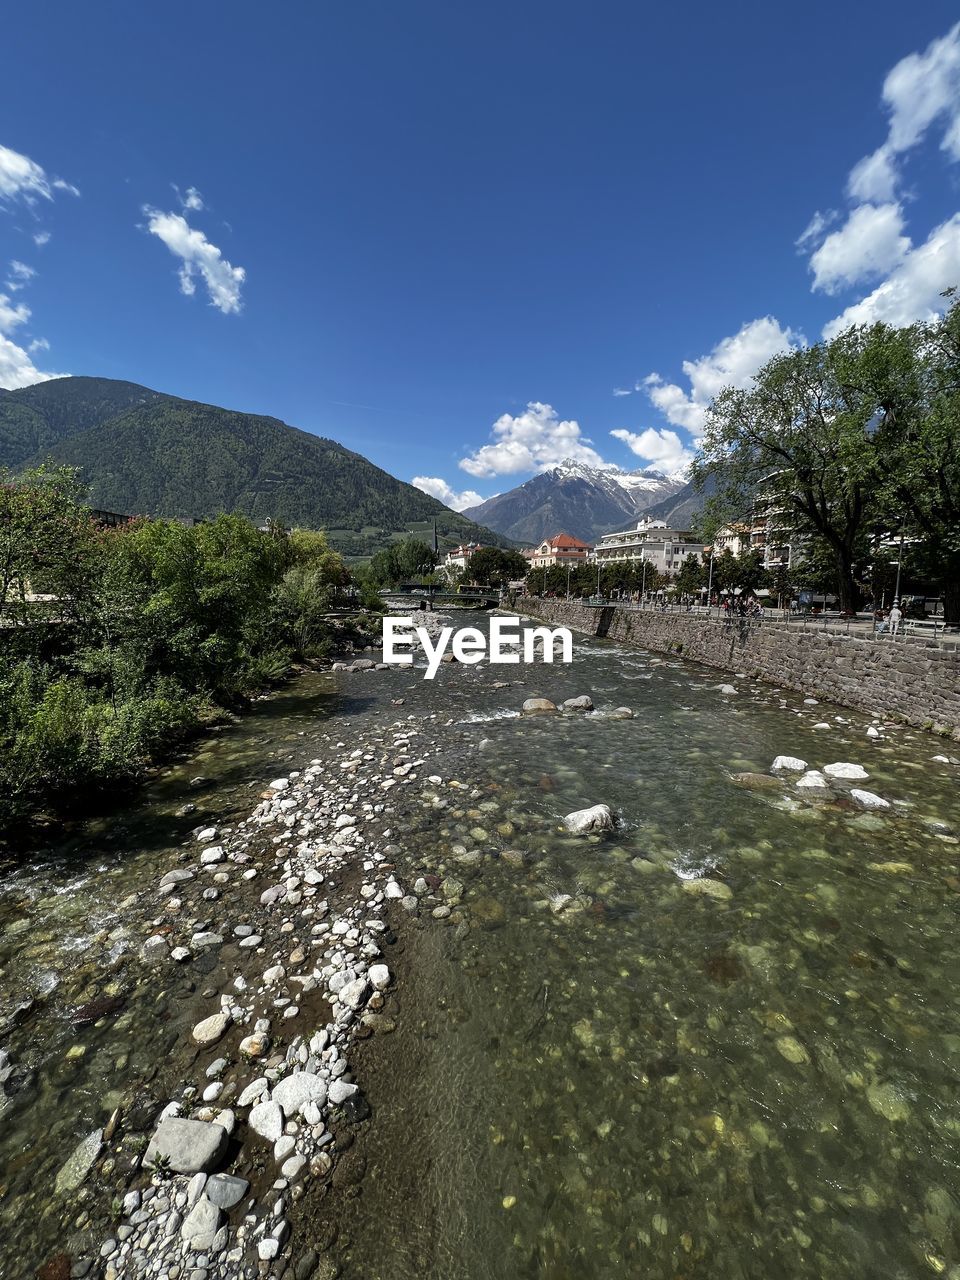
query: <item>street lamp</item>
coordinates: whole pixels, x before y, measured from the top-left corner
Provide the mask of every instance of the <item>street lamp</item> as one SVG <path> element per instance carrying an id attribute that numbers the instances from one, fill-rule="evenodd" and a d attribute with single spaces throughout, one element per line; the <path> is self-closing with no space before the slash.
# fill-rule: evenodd
<path id="1" fill-rule="evenodd" d="M 707 602 L 708 610 L 711 606 L 712 602 L 712 581 L 714 554 L 712 547 L 709 562 L 709 568 L 707 594 Z"/>
<path id="2" fill-rule="evenodd" d="M 894 595 L 894 602 L 899 604 L 900 596 L 901 568 L 903 559 L 904 537 L 904 529 L 902 524 L 899 542 L 899 547 L 895 588 Z"/>
<path id="3" fill-rule="evenodd" d="M 546 596 L 547 569 L 547 565 L 543 565 L 543 595 Z"/>
<path id="4" fill-rule="evenodd" d="M 642 575 L 641 598 L 641 606 L 643 606 L 645 594 L 645 583 L 647 564 L 646 558 L 642 558 Z"/>
<path id="5" fill-rule="evenodd" d="M 598 558 L 597 567 L 597 597 L 600 598 L 600 583 L 601 567 L 601 563 Z"/>
<path id="6" fill-rule="evenodd" d="M 570 587 L 572 567 L 572 562 L 568 563 L 567 570 L 567 588 L 566 597 L 568 601 L 570 598 Z"/>

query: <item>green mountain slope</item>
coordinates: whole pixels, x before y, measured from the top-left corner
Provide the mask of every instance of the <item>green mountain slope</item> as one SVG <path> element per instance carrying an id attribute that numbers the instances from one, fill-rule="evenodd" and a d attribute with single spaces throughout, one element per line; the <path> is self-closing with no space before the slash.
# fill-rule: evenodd
<path id="1" fill-rule="evenodd" d="M 270 517 L 292 525 L 329 529 L 333 543 L 348 554 L 368 554 L 419 523 L 418 533 L 437 522 L 438 533 L 447 544 L 472 539 L 507 546 L 510 541 L 472 522 L 336 442 L 294 428 L 276 419 L 179 399 L 130 384 L 90 378 L 66 378 L 21 391 L 0 393 L 0 465 L 19 467 L 47 460 L 80 468 L 93 506 L 124 513 L 187 517 L 211 516 L 222 510 L 243 513 L 258 523 Z"/>

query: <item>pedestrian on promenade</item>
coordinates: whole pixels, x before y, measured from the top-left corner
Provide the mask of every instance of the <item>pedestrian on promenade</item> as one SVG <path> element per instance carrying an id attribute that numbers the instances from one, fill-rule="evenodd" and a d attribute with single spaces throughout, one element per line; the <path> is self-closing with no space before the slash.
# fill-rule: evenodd
<path id="1" fill-rule="evenodd" d="M 894 638 L 897 636 L 903 615 L 900 606 L 899 601 L 895 600 L 888 616 L 888 620 L 891 632 Z"/>

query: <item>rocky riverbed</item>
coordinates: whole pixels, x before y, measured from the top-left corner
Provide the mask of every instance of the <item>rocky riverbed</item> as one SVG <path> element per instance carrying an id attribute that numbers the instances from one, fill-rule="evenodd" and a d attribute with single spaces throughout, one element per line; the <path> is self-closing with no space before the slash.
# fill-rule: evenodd
<path id="1" fill-rule="evenodd" d="M 755 685 L 744 676 L 721 686 L 704 670 L 592 642 L 570 669 L 444 665 L 433 684 L 365 656 L 315 684 L 311 701 L 273 717 L 267 743 L 251 723 L 200 752 L 211 786 L 190 792 L 195 759 L 149 829 L 126 829 L 138 846 L 20 875 L 6 889 L 27 911 L 0 915 L 8 1011 L 0 1078 L 6 1093 L 3 1276 L 283 1277 L 382 1280 L 550 1276 L 674 1276 L 683 1265 L 716 1274 L 859 1275 L 866 1242 L 884 1265 L 950 1269 L 958 1230 L 955 1190 L 943 1169 L 951 1123 L 929 1136 L 949 1102 L 957 1035 L 943 940 L 950 938 L 960 875 L 953 794 L 958 763 L 924 736 Z M 58 969 L 44 940 L 51 921 L 60 921 Z"/>

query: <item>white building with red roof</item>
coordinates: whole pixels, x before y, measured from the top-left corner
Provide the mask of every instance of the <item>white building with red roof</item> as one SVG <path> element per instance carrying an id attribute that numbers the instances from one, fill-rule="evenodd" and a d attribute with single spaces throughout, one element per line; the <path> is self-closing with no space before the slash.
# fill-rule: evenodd
<path id="1" fill-rule="evenodd" d="M 532 568 L 544 568 L 571 564 L 575 566 L 586 561 L 593 550 L 592 546 L 566 533 L 559 533 L 539 544 L 529 554 Z"/>

